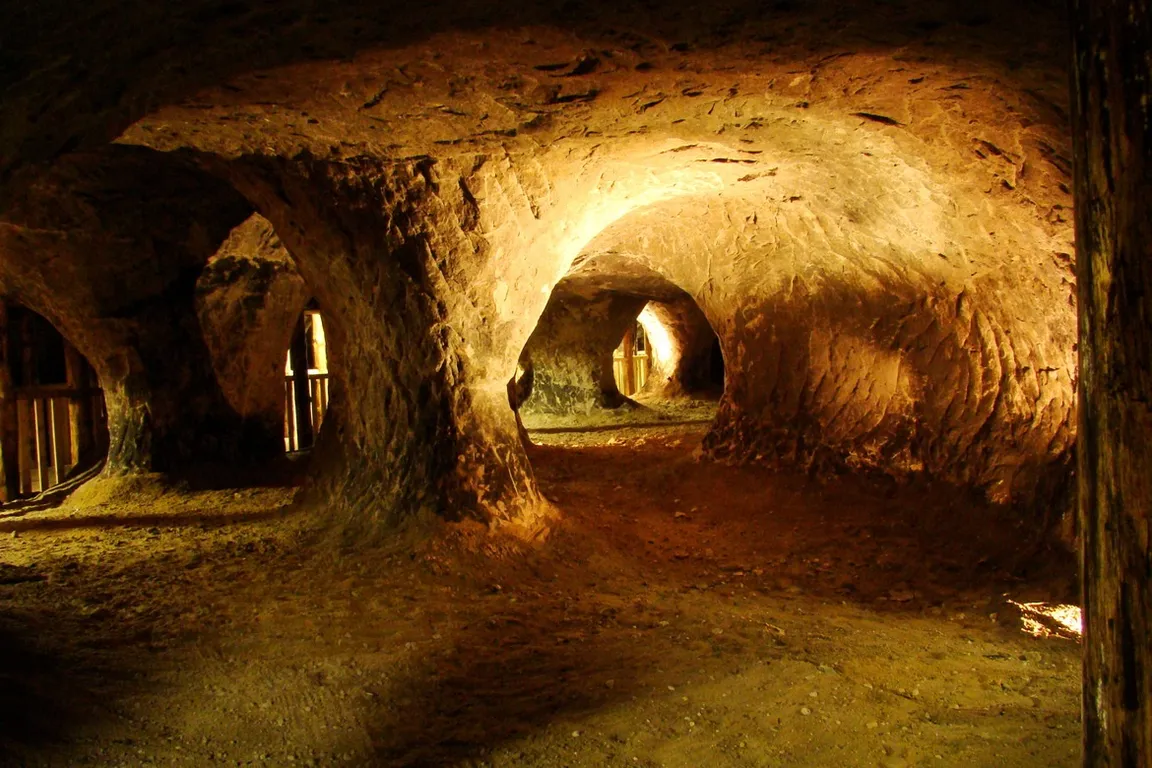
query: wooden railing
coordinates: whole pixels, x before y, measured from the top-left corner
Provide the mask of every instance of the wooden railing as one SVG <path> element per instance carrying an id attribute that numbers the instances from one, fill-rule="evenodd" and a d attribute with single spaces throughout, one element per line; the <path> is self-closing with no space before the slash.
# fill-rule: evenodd
<path id="1" fill-rule="evenodd" d="M 318 433 L 327 410 L 329 398 L 329 373 L 308 373 L 310 403 L 310 419 L 311 429 L 309 433 L 314 436 Z M 289 452 L 297 451 L 311 446 L 301 444 L 300 433 L 296 416 L 300 412 L 297 407 L 294 377 L 288 374 L 285 378 L 285 450 Z"/>
<path id="2" fill-rule="evenodd" d="M 640 391 L 644 387 L 650 368 L 650 362 L 647 352 L 638 352 L 630 357 L 626 357 L 619 355 L 614 355 L 613 361 L 614 369 L 614 377 L 621 394 L 629 397 Z M 629 366 L 631 366 L 631 376 L 629 376 Z"/>
<path id="3" fill-rule="evenodd" d="M 106 420 L 103 392 L 98 389 L 77 389 L 59 385 L 19 387 L 14 392 L 17 431 L 16 442 L 19 472 L 19 495 L 24 496 L 42 492 L 65 480 L 70 470 L 77 465 L 94 446 L 105 429 Z"/>

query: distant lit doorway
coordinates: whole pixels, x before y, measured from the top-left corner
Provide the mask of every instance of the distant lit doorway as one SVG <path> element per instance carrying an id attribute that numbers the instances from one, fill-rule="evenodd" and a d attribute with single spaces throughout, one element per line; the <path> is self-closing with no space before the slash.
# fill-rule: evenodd
<path id="1" fill-rule="evenodd" d="M 637 320 L 627 331 L 613 354 L 613 374 L 619 392 L 626 397 L 631 397 L 644 388 L 651 368 L 648 339 L 643 325 Z"/>
<path id="2" fill-rule="evenodd" d="M 285 365 L 285 451 L 294 452 L 311 448 L 322 425 L 329 403 L 329 373 L 326 341 L 323 320 L 318 309 L 308 309 L 302 313 L 290 347 Z"/>

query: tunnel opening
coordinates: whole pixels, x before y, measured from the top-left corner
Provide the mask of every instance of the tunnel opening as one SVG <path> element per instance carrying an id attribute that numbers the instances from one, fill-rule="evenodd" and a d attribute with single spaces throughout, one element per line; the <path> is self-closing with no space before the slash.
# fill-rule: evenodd
<path id="1" fill-rule="evenodd" d="M 671 301 L 650 301 L 637 318 L 638 332 L 643 331 L 646 340 L 649 372 L 641 391 L 642 396 L 667 399 L 689 399 L 719 401 L 724 394 L 724 359 L 719 339 L 694 300 L 684 297 Z"/>
<path id="2" fill-rule="evenodd" d="M 10 502 L 44 493 L 94 468 L 103 461 L 108 449 L 108 431 L 104 397 L 97 375 L 85 357 L 43 316 L 14 302 L 4 301 L 0 307 L 0 406 L 5 412 L 1 454 L 4 502 Z"/>
<path id="3" fill-rule="evenodd" d="M 240 420 L 239 430 L 251 433 L 252 455 L 242 458 L 255 466 L 266 461 L 275 466 L 277 455 L 310 449 L 328 406 L 328 345 L 318 307 L 291 257 L 267 219 L 254 213 L 233 229 L 207 261 L 196 283 L 195 312 L 221 393 Z"/>
<path id="4" fill-rule="evenodd" d="M 711 423 L 723 392 L 723 358 L 714 359 L 720 343 L 709 322 L 692 297 L 654 270 L 636 261 L 590 256 L 578 259 L 567 276 L 557 284 L 520 357 L 514 395 L 519 416 L 531 440 L 612 440 L 617 429 L 630 433 L 650 427 Z"/>

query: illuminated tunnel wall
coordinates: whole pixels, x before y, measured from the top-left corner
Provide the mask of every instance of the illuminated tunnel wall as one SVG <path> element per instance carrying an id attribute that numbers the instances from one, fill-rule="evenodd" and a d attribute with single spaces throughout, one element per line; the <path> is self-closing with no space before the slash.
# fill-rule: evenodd
<path id="1" fill-rule="evenodd" d="M 477 28 L 390 34 L 388 46 L 355 45 L 330 58 L 284 63 L 284 51 L 236 57 L 161 95 L 127 119 L 75 124 L 81 145 L 105 142 L 109 125 L 125 126 L 115 145 L 74 167 L 80 178 L 100 178 L 134 163 L 181 170 L 180 185 L 151 174 L 146 181 L 188 220 L 178 245 L 201 264 L 254 209 L 268 221 L 324 312 L 332 355 L 333 400 L 311 487 L 350 529 L 362 532 L 428 515 L 473 517 L 533 534 L 545 529 L 552 510 L 538 493 L 508 400 L 508 382 L 559 281 L 583 264 L 609 261 L 653 272 L 698 305 L 722 344 L 727 379 L 718 419 L 706 441 L 708 453 L 810 468 L 847 466 L 900 475 L 920 472 L 1025 506 L 1065 486 L 1072 440 L 1075 321 L 1065 109 L 1067 83 L 1057 51 L 995 27 L 970 45 L 959 20 L 930 41 L 899 36 L 888 20 L 861 18 L 845 28 L 829 7 L 814 3 L 815 26 L 782 26 L 769 11 L 737 37 L 684 11 L 644 23 L 661 34 L 694 36 L 699 45 L 625 39 L 627 14 L 596 28 L 555 22 L 495 15 Z M 46 182 L 20 164 L 51 151 L 49 138 L 5 121 L 5 134 L 23 154 L 5 160 L 11 200 L 29 191 L 67 209 L 76 185 Z M 17 264 L 27 263 L 22 240 L 79 227 L 21 206 L 5 206 L 4 249 Z M 122 272 L 150 269 L 108 248 L 105 258 Z M 73 281 L 50 287 L 46 304 L 77 290 Z"/>

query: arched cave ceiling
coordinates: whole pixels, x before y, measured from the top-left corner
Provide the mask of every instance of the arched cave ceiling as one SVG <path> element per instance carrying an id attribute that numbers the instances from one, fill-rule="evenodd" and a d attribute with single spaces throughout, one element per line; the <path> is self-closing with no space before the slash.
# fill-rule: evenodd
<path id="1" fill-rule="evenodd" d="M 774 228 L 780 211 L 806 209 L 800 237 L 814 220 L 864 244 L 907 245 L 908 259 L 951 258 L 959 271 L 999 270 L 1002 256 L 1046 262 L 1071 252 L 1065 117 L 1066 84 L 1058 16 L 1048 19 L 1034 7 L 1011 9 L 941 3 L 929 6 L 888 4 L 853 12 L 832 4 L 797 4 L 758 9 L 751 5 L 687 9 L 549 8 L 518 15 L 478 5 L 454 12 L 429 8 L 405 25 L 407 10 L 392 18 L 385 48 L 351 45 L 337 60 L 295 61 L 279 68 L 240 73 L 159 107 L 127 129 L 119 141 L 168 150 L 188 149 L 244 165 L 259 160 L 349 163 L 350 168 L 432 157 L 441 175 L 461 178 L 482 219 L 478 228 L 498 260 L 524 262 L 505 276 L 516 284 L 532 282 L 545 296 L 592 237 L 632 210 L 680 195 L 740 195 L 757 214 L 755 228 Z M 347 10 L 311 26 L 316 54 L 348 33 Z M 293 57 L 270 40 L 271 52 L 227 53 L 255 66 Z M 233 60 L 205 65 L 230 74 L 242 65 Z M 204 44 L 232 38 L 212 24 Z"/>
<path id="2" fill-rule="evenodd" d="M 6 174 L 70 148 L 118 140 L 162 150 L 189 150 L 227 160 L 265 158 L 381 164 L 430 156 L 465 180 L 484 220 L 479 228 L 499 256 L 514 253 L 532 266 L 510 277 L 533 280 L 546 295 L 592 237 L 633 209 L 684 194 L 744 197 L 759 229 L 775 226 L 780 211 L 803 208 L 859 240 L 897 244 L 911 237 L 910 258 L 942 252 L 960 269 L 998 269 L 1001 255 L 1042 260 L 1071 252 L 1062 16 L 1050 3 L 761 3 L 689 4 L 458 3 L 411 6 L 283 4 L 250 12 L 226 3 L 193 2 L 174 10 L 138 4 L 81 11 L 52 3 L 12 13 L 5 48 L 0 170 Z M 932 198 L 937 220 L 886 214 Z M 982 265 L 981 250 L 997 257 Z"/>
<path id="3" fill-rule="evenodd" d="M 353 391 L 421 393 L 383 418 L 366 407 L 348 421 L 342 437 L 367 466 L 412 434 L 473 436 L 410 461 L 428 467 L 483 465 L 492 455 L 514 456 L 504 387 L 551 291 L 570 270 L 601 264 L 658 276 L 693 296 L 721 337 L 732 377 L 711 445 L 814 460 L 815 444 L 870 463 L 929 468 L 1007 499 L 1035 488 L 1051 463 L 1065 468 L 1071 441 L 1074 328 L 1070 176 L 1063 6 L 1049 2 L 538 3 L 526 8 L 492 2 L 411 4 L 285 2 L 253 11 L 231 3 L 190 2 L 173 9 L 141 3 L 75 9 L 60 0 L 9 13 L 0 74 L 5 105 L 0 121 L 0 216 L 19 228 L 17 202 L 60 154 L 114 141 L 172 155 L 229 182 L 272 224 L 322 306 L 331 311 L 335 374 Z M 478 497 L 502 509 L 502 490 L 483 485 Z M 764 356 L 753 350 L 805 350 L 799 358 Z M 782 442 L 763 424 L 796 426 Z M 418 473 L 395 487 L 423 486 Z"/>
<path id="4" fill-rule="evenodd" d="M 6 107 L 0 119 L 0 168 L 5 174 L 26 162 L 48 159 L 66 150 L 102 144 L 144 115 L 181 100 L 219 105 L 238 123 L 262 130 L 261 122 L 302 120 L 297 133 L 311 135 L 325 148 L 345 142 L 419 149 L 418 133 L 427 148 L 473 135 L 467 118 L 489 113 L 483 131 L 522 129 L 521 112 L 538 113 L 536 129 L 560 103 L 600 86 L 603 97 L 586 110 L 567 109 L 557 132 L 567 134 L 591 112 L 612 101 L 625 110 L 638 81 L 648 90 L 634 98 L 643 106 L 664 95 L 664 111 L 672 111 L 686 92 L 711 101 L 734 85 L 746 98 L 756 85 L 745 78 L 753 70 L 778 81 L 774 89 L 794 102 L 823 100 L 837 92 L 837 72 L 856 71 L 849 96 L 905 81 L 882 61 L 895 54 L 909 79 L 927 78 L 902 89 L 911 101 L 934 96 L 951 75 L 995 81 L 1010 78 L 1046 109 L 1064 102 L 1062 4 L 1053 2 L 883 2 L 860 4 L 829 2 L 614 3 L 450 1 L 411 4 L 358 1 L 330 4 L 293 0 L 255 8 L 218 0 L 194 0 L 178 4 L 130 3 L 77 5 L 64 0 L 33 4 L 6 4 L 0 77 Z M 402 130 L 408 116 L 422 114 L 441 130 Z M 476 113 L 456 115 L 484 85 L 492 86 Z M 226 83 L 230 99 L 195 94 Z M 274 115 L 307 104 L 314 106 L 316 115 Z M 359 131 L 346 117 L 362 111 Z M 658 122 L 659 111 L 633 123 Z M 818 75 L 810 88 L 803 78 L 806 72 Z M 398 101 L 410 102 L 400 112 L 389 107 Z M 643 79 L 626 76 L 645 66 Z M 563 76 L 588 70 L 592 78 Z"/>

